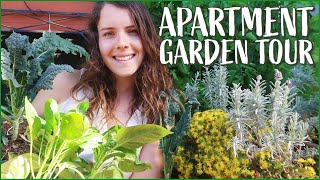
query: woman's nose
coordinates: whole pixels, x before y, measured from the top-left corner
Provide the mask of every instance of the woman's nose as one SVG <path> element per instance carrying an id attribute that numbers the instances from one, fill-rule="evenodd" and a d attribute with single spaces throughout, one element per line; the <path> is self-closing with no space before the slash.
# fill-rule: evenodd
<path id="1" fill-rule="evenodd" d="M 125 49 L 129 47 L 129 41 L 128 36 L 124 33 L 119 33 L 118 38 L 118 40 L 116 46 L 117 49 Z"/>

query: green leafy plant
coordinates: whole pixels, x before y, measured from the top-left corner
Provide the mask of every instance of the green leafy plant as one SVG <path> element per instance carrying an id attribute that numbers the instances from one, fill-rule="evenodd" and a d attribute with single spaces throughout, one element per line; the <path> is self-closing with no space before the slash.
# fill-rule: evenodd
<path id="1" fill-rule="evenodd" d="M 53 80 L 57 74 L 63 71 L 72 72 L 73 68 L 68 65 L 57 65 L 53 64 L 57 51 L 61 51 L 67 53 L 78 54 L 87 57 L 89 56 L 85 49 L 72 43 L 66 39 L 64 39 L 54 33 L 48 32 L 44 32 L 41 38 L 34 40 L 31 44 L 29 41 L 29 36 L 23 35 L 13 32 L 5 41 L 7 49 L 1 48 L 1 60 L 2 84 L 9 89 L 8 94 L 4 97 L 8 106 L 1 106 L 1 116 L 6 120 L 13 124 L 13 132 L 12 139 L 15 140 L 18 135 L 19 124 L 24 110 L 24 102 L 23 98 L 26 96 L 33 99 L 37 92 L 42 89 L 51 89 Z"/>
<path id="2" fill-rule="evenodd" d="M 157 125 L 146 124 L 129 127 L 114 126 L 102 135 L 96 128 L 90 127 L 90 123 L 85 115 L 88 108 L 88 102 L 84 102 L 78 105 L 76 109 L 64 113 L 60 113 L 58 103 L 52 99 L 47 100 L 44 110 L 44 119 L 38 116 L 31 104 L 26 97 L 25 101 L 26 117 L 29 126 L 28 135 L 30 142 L 30 152 L 11 159 L 1 165 L 2 177 L 7 178 L 42 178 L 40 179 L 50 178 L 123 178 L 123 172 L 139 172 L 148 169 L 152 169 L 151 165 L 144 162 L 138 161 L 137 154 L 138 148 L 147 143 L 154 142 L 171 133 L 171 132 Z M 93 148 L 95 163 L 89 164 L 76 155 L 84 148 Z"/>
<path id="3" fill-rule="evenodd" d="M 224 37 L 217 33 L 215 36 L 204 37 L 198 30 L 193 37 L 190 33 L 192 29 L 192 22 L 186 24 L 183 30 L 183 36 L 172 37 L 168 31 L 164 31 L 161 37 L 163 39 L 168 39 L 172 40 L 172 47 L 166 47 L 166 52 L 175 51 L 177 47 L 177 42 L 179 38 L 186 42 L 190 40 L 197 40 L 202 41 L 205 37 L 219 41 L 223 39 L 234 40 L 248 40 L 248 64 L 231 64 L 227 66 L 229 77 L 227 83 L 228 86 L 232 86 L 233 83 L 241 84 L 245 88 L 249 88 L 251 80 L 260 74 L 266 80 L 267 86 L 266 92 L 270 94 L 269 82 L 273 81 L 273 74 L 269 72 L 278 69 L 283 73 L 284 80 L 290 76 L 289 70 L 293 67 L 285 63 L 281 63 L 277 65 L 267 62 L 264 64 L 259 64 L 259 44 L 254 42 L 265 38 L 262 36 L 257 36 L 254 30 L 251 30 L 246 27 L 244 36 L 242 36 L 242 25 L 240 12 L 235 12 L 235 36 L 230 36 L 227 32 Z M 172 1 L 150 2 L 145 2 L 146 6 L 148 7 L 157 28 L 161 26 L 164 7 L 169 7 L 173 22 L 177 23 L 177 7 L 188 8 L 191 10 L 194 16 L 196 6 L 199 7 L 203 10 L 204 21 L 209 22 L 209 14 L 206 9 L 214 7 L 218 7 L 222 9 L 233 7 L 248 7 L 251 13 L 258 7 L 262 9 L 269 7 L 275 7 L 292 9 L 303 6 L 316 6 L 315 1 L 304 2 L 284 1 L 250 1 L 246 2 L 240 1 L 218 1 L 199 0 L 195 1 Z M 188 84 L 197 72 L 203 73 L 202 65 L 196 61 L 195 64 L 183 64 L 181 58 L 178 58 L 177 63 L 178 64 L 168 65 L 169 70 L 174 82 L 175 86 L 181 90 Z M 318 64 L 319 46 L 319 41 L 316 41 L 319 33 L 318 23 L 319 19 L 319 15 L 313 16 L 309 15 L 310 19 L 308 39 L 313 42 L 313 48 L 311 55 L 315 64 L 314 69 L 317 70 L 316 66 Z M 283 36 L 276 37 L 282 42 L 289 38 L 292 42 L 291 47 L 293 46 L 293 41 L 306 38 L 301 35 L 301 12 L 297 12 L 296 16 L 297 22 L 297 34 L 294 38 L 287 33 Z M 228 48 L 232 51 L 228 55 L 228 61 L 235 61 L 235 46 L 231 44 Z M 220 22 L 223 27 L 229 27 L 228 21 L 229 13 L 224 13 L 224 20 Z M 281 32 L 281 23 L 277 23 L 273 23 L 271 28 L 275 32 Z M 280 11 L 274 11 L 272 14 L 272 18 L 279 22 L 280 22 Z M 294 57 L 294 48 L 290 48 L 290 59 Z M 190 55 L 188 43 L 185 43 L 186 54 Z M 201 58 L 205 59 L 205 53 L 200 51 Z M 261 18 L 263 23 L 267 17 L 264 14 Z M 265 47 L 265 52 L 268 52 L 269 46 L 267 43 Z M 265 53 L 266 59 L 269 59 L 269 53 Z M 265 25 L 261 28 L 263 29 Z"/>
<path id="4" fill-rule="evenodd" d="M 164 167 L 164 174 L 165 178 L 170 178 L 174 164 L 172 157 L 175 153 L 178 146 L 182 144 L 182 141 L 188 130 L 190 126 L 191 116 L 192 113 L 197 110 L 200 104 L 196 97 L 198 93 L 199 75 L 200 74 L 196 74 L 196 77 L 193 79 L 192 83 L 188 83 L 185 89 L 186 96 L 186 103 L 185 101 L 186 106 L 181 114 L 180 119 L 178 115 L 181 111 L 180 107 L 176 100 L 170 97 L 167 107 L 167 112 L 165 115 L 164 120 L 161 125 L 167 128 L 172 127 L 172 130 L 174 133 L 160 140 L 160 147 L 163 151 Z M 172 91 L 171 93 L 175 99 L 179 99 L 178 92 Z M 175 121 L 175 118 L 179 118 L 178 122 Z"/>

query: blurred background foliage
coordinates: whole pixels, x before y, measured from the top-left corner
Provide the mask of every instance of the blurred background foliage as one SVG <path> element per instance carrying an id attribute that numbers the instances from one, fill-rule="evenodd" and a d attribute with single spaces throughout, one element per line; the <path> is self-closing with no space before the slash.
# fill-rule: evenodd
<path id="1" fill-rule="evenodd" d="M 266 64 L 259 64 L 259 44 L 254 40 L 267 39 L 262 36 L 260 37 L 255 34 L 255 29 L 251 30 L 246 29 L 246 35 L 242 37 L 241 32 L 242 27 L 240 10 L 235 12 L 235 36 L 228 36 L 228 12 L 224 11 L 224 20 L 221 22 L 227 35 L 223 37 L 218 33 L 214 36 L 203 37 L 201 33 L 197 33 L 193 36 L 190 35 L 193 19 L 185 27 L 183 37 L 172 37 L 166 29 L 160 38 L 165 39 L 172 39 L 172 47 L 167 47 L 166 52 L 171 51 L 175 52 L 178 39 L 181 39 L 185 42 L 189 40 L 195 40 L 212 39 L 219 42 L 223 39 L 234 40 L 248 40 L 248 54 L 249 64 L 231 64 L 226 66 L 229 72 L 228 79 L 228 86 L 231 86 L 233 82 L 242 84 L 243 88 L 249 88 L 249 82 L 258 75 L 262 75 L 263 79 L 265 79 L 268 87 L 274 78 L 274 69 L 280 70 L 283 74 L 284 80 L 288 79 L 293 76 L 290 70 L 296 65 L 289 65 L 284 62 L 284 58 L 279 65 L 272 64 L 268 61 L 269 57 L 268 51 L 269 47 L 267 42 L 265 48 L 265 52 Z M 316 6 L 319 2 L 277 1 L 252 1 L 248 2 L 238 1 L 218 1 L 196 0 L 194 1 L 176 1 L 154 2 L 145 2 L 145 3 L 152 15 L 157 28 L 159 29 L 161 22 L 164 7 L 169 7 L 173 21 L 176 26 L 177 16 L 177 7 L 182 7 L 191 9 L 194 16 L 195 7 L 201 7 L 206 23 L 209 19 L 207 8 L 212 7 L 224 8 L 231 7 L 248 7 L 252 14 L 254 8 L 262 8 L 262 10 L 268 7 L 281 7 L 288 8 L 289 12 L 294 8 L 312 6 Z M 287 32 L 284 36 L 271 37 L 270 39 L 278 39 L 284 44 L 285 39 L 290 39 L 291 44 L 290 53 L 290 58 L 293 58 L 294 54 L 294 40 L 305 39 L 310 40 L 313 44 L 313 48 L 311 54 L 314 64 L 309 66 L 314 70 L 313 78 L 317 79 L 318 72 L 317 67 L 319 59 L 319 30 L 318 26 L 319 18 L 319 14 L 309 14 L 309 22 L 308 37 L 301 37 L 301 11 L 297 11 L 297 36 L 295 37 L 289 36 Z M 196 72 L 201 72 L 204 70 L 203 66 L 196 61 L 196 63 L 192 65 L 186 65 L 182 63 L 181 57 L 177 62 L 177 64 L 172 65 L 168 64 L 169 69 L 174 81 L 175 86 L 180 89 L 184 89 L 187 83 L 190 83 Z M 273 11 L 271 17 L 280 23 L 272 23 L 272 32 L 281 32 L 280 15 L 280 11 Z M 228 54 L 227 61 L 234 61 L 234 51 L 233 51 Z M 189 55 L 189 44 L 185 43 L 185 49 Z M 264 12 L 263 13 L 262 21 L 263 27 L 265 19 Z M 204 51 L 202 51 L 201 56 L 204 60 Z M 231 45 L 230 49 L 234 50 L 235 47 Z M 269 93 L 271 89 L 267 88 L 267 93 Z M 215 62 L 209 66 L 214 65 Z"/>

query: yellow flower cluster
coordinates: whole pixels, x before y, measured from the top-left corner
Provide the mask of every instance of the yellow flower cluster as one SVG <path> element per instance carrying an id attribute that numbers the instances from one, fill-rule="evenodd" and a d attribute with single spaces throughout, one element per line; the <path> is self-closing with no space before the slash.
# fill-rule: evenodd
<path id="1" fill-rule="evenodd" d="M 190 129 L 187 133 L 187 137 L 184 142 L 185 142 L 184 146 L 178 146 L 176 154 L 173 158 L 175 162 L 175 166 L 178 172 L 180 178 L 194 178 L 198 177 L 205 178 L 236 178 L 253 177 L 254 171 L 250 167 L 250 162 L 244 152 L 238 153 L 239 157 L 235 159 L 232 148 L 228 149 L 228 144 L 234 135 L 234 131 L 230 123 L 226 123 L 228 114 L 221 110 L 209 110 L 202 112 L 198 112 L 193 115 L 190 125 Z"/>
<path id="2" fill-rule="evenodd" d="M 269 150 L 265 149 L 264 150 L 256 152 L 255 155 L 256 158 L 258 158 L 259 164 L 262 170 L 263 169 L 265 170 L 269 168 L 269 164 L 268 160 L 270 160 L 271 156 L 271 154 Z"/>
<path id="3" fill-rule="evenodd" d="M 254 158 L 252 164 L 255 168 L 258 173 L 257 177 L 260 178 L 317 178 L 317 175 L 315 169 L 311 166 L 316 164 L 316 163 L 313 158 L 303 159 L 304 158 L 299 158 L 296 163 L 289 163 L 288 165 L 287 157 L 283 157 L 282 159 L 272 159 L 271 156 L 270 150 L 266 149 L 254 153 Z"/>
<path id="4" fill-rule="evenodd" d="M 317 164 L 316 163 L 313 158 L 307 158 L 306 160 L 302 158 L 299 158 L 297 162 L 299 167 L 300 172 L 302 175 L 302 177 L 314 178 L 317 177 L 316 174 L 316 172 L 312 166 L 313 165 Z"/>

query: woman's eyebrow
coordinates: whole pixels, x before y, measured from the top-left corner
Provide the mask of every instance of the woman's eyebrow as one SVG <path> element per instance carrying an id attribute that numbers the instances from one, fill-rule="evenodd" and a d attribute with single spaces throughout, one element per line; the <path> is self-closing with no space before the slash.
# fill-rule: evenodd
<path id="1" fill-rule="evenodd" d="M 100 31 L 111 30 L 116 29 L 113 27 L 104 27 L 100 29 Z"/>
<path id="2" fill-rule="evenodd" d="M 131 25 L 124 28 L 130 29 L 128 28 L 136 28 L 136 26 L 135 25 Z"/>
<path id="3" fill-rule="evenodd" d="M 111 30 L 117 29 L 114 27 L 104 27 L 100 29 L 100 31 Z M 134 25 L 128 25 L 130 26 L 126 26 L 125 29 L 136 28 L 136 26 Z"/>

